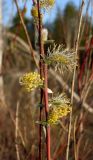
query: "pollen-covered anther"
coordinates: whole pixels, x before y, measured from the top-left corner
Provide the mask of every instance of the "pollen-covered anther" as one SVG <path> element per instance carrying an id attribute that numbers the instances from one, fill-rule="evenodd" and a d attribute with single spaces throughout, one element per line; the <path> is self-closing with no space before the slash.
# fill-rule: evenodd
<path id="1" fill-rule="evenodd" d="M 39 74 L 35 72 L 32 72 L 24 74 L 21 78 L 20 76 L 19 82 L 21 86 L 22 85 L 24 89 L 28 91 L 28 92 L 32 91 L 38 87 L 41 87 L 39 88 L 43 87 L 43 83 L 44 79 L 41 79 Z"/>
<path id="2" fill-rule="evenodd" d="M 67 116 L 68 113 L 71 112 L 71 106 L 66 105 L 64 106 L 54 107 L 54 109 L 49 112 L 48 123 L 49 124 L 51 125 L 52 124 L 58 123 L 56 122 L 61 118 L 65 116 Z"/>
<path id="3" fill-rule="evenodd" d="M 59 96 L 53 97 L 49 100 L 49 104 L 51 104 L 49 112 L 48 119 L 47 123 L 51 125 L 54 124 L 56 124 L 59 120 L 61 118 L 65 116 L 67 116 L 68 113 L 71 112 L 72 108 L 70 102 L 70 101 L 67 97 L 65 93 L 60 94 Z"/>

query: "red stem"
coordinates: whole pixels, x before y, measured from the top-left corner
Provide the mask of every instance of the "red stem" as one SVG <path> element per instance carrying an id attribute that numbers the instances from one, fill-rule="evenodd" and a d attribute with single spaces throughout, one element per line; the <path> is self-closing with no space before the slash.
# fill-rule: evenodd
<path id="1" fill-rule="evenodd" d="M 45 86 L 44 91 L 42 96 L 41 94 L 41 100 L 44 94 L 44 104 L 45 108 L 46 120 L 47 122 L 48 116 L 48 94 L 47 90 L 48 86 L 47 87 L 48 82 L 47 73 L 47 66 L 48 65 L 44 64 L 42 57 L 44 57 L 45 53 L 44 55 L 44 46 L 42 40 L 41 33 L 42 35 L 42 29 L 41 18 L 40 5 L 39 0 L 37 0 L 38 13 L 39 29 L 39 45 L 40 49 L 39 47 L 40 51 L 40 72 L 41 78 L 44 77 L 44 86 L 45 84 L 44 88 Z M 47 156 L 47 160 L 50 160 L 50 128 L 48 125 L 46 128 L 46 140 Z M 39 133 L 40 137 L 39 150 L 39 160 L 41 160 L 41 124 L 40 126 Z M 41 118 L 41 114 L 42 110 L 40 108 L 40 120 Z"/>
<path id="2" fill-rule="evenodd" d="M 48 81 L 48 75 L 47 77 L 48 73 L 47 70 L 48 72 L 47 67 L 47 66 L 45 63 L 44 68 L 44 78 L 45 86 L 44 95 L 45 109 L 46 116 L 46 120 L 47 122 L 49 109 L 48 104 L 48 90 L 47 92 L 48 85 L 47 87 Z M 51 159 L 50 154 L 50 126 L 46 126 L 46 141 L 47 155 L 47 160 L 50 160 Z"/>
<path id="3" fill-rule="evenodd" d="M 39 47 L 40 61 L 40 76 L 42 80 L 43 76 L 43 63 L 42 56 L 44 55 L 44 51 L 42 43 L 41 34 L 42 27 L 41 26 L 41 19 L 40 12 L 39 1 L 37 1 L 38 7 L 38 16 L 39 24 L 38 28 L 39 36 Z M 39 160 L 43 159 L 42 158 L 42 126 L 40 123 L 39 130 Z M 41 94 L 40 100 L 41 98 L 40 103 L 42 106 L 43 102 L 43 91 L 41 88 L 41 93 L 40 96 Z M 43 120 L 42 119 L 42 109 L 40 106 L 40 110 L 39 121 Z"/>
<path id="4" fill-rule="evenodd" d="M 90 41 L 90 44 L 87 45 L 86 48 L 85 56 L 82 64 L 80 70 L 78 81 L 78 85 L 79 93 L 81 93 L 82 89 L 82 81 L 84 74 L 85 67 L 87 62 L 87 60 L 90 55 L 91 49 L 93 45 L 93 36 Z"/>
<path id="5" fill-rule="evenodd" d="M 43 159 L 42 158 L 42 125 L 40 124 L 39 127 L 39 160 Z M 40 109 L 39 120 L 41 123 L 42 120 L 42 107 L 40 105 Z M 41 88 L 41 97 L 40 104 L 42 104 L 43 96 L 43 90 Z"/>
<path id="6" fill-rule="evenodd" d="M 57 160 L 60 155 L 63 155 L 63 153 L 65 150 L 67 145 L 66 144 L 66 143 L 62 144 L 61 144 L 56 152 L 55 154 L 54 152 L 53 160 Z M 63 160 L 63 159 L 62 158 L 62 160 Z"/>

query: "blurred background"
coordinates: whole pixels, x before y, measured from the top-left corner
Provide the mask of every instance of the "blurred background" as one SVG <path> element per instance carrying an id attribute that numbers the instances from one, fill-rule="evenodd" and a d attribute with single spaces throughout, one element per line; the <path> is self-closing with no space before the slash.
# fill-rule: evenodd
<path id="1" fill-rule="evenodd" d="M 26 35 L 23 28 L 14 0 L 0 0 L 0 160 L 38 160 L 38 130 L 39 126 L 36 122 L 39 116 L 39 90 L 36 90 L 30 93 L 25 93 L 22 89 L 19 83 L 19 77 L 23 75 L 24 73 L 37 70 L 33 60 L 30 54 L 29 46 Z M 79 43 L 78 56 L 78 66 L 77 73 L 75 83 L 74 100 L 73 123 L 71 135 L 70 152 L 70 156 L 69 160 L 74 160 L 74 151 L 75 147 L 74 142 L 76 142 L 76 145 L 78 156 L 77 160 L 93 160 L 93 83 L 93 50 L 93 0 L 85 0 L 85 3 L 83 11 L 83 15 L 82 26 Z M 48 30 L 48 39 L 53 40 L 57 44 L 63 44 L 63 48 L 67 48 L 72 51 L 75 47 L 78 32 L 81 10 L 81 6 L 82 0 L 73 1 L 67 0 L 63 1 L 59 0 L 56 0 L 54 7 L 46 12 L 45 9 L 43 12 L 44 16 L 43 23 L 43 27 Z M 55 126 L 51 127 L 51 160 L 65 160 L 66 151 L 69 120 L 69 115 L 61 119 L 60 124 Z M 68 73 L 67 71 L 64 71 L 64 75 L 60 73 L 56 73 L 52 66 L 49 70 L 48 83 L 49 81 L 49 87 L 55 94 L 59 93 L 66 92 L 70 99 L 71 91 L 72 73 Z M 28 32 L 34 50 L 38 55 L 38 47 L 36 43 L 36 31 L 33 19 L 31 15 L 32 1 L 30 0 L 18 0 L 18 4 Z M 42 160 L 46 160 L 45 145 L 45 139 L 44 134 L 42 134 L 43 144 L 42 142 L 43 153 Z M 46 49 L 50 46 L 45 46 L 45 51 Z M 18 130 L 18 135 L 16 135 L 16 130 Z M 18 159 L 18 151 L 20 156 Z M 73 138 L 75 134 L 76 139 Z"/>

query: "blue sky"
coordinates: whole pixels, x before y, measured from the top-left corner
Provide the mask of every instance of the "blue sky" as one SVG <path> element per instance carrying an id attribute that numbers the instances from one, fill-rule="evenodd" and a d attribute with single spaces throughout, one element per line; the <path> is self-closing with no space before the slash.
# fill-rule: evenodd
<path id="1" fill-rule="evenodd" d="M 14 2 L 13 4 L 13 0 L 4 0 L 6 1 L 6 5 L 4 2 L 3 9 L 3 23 L 8 26 L 11 24 L 12 19 L 16 12 L 16 8 Z M 45 14 L 45 21 L 52 21 L 54 18 L 56 14 L 57 8 L 59 7 L 60 9 L 64 9 L 65 5 L 69 2 L 73 2 L 78 8 L 81 1 L 82 0 L 56 0 L 55 6 L 53 8 L 50 12 Z M 27 11 L 26 16 L 28 17 L 32 16 L 30 14 L 30 12 L 32 6 L 32 2 L 31 0 L 27 0 Z M 20 8 L 23 8 L 25 0 L 18 0 Z"/>

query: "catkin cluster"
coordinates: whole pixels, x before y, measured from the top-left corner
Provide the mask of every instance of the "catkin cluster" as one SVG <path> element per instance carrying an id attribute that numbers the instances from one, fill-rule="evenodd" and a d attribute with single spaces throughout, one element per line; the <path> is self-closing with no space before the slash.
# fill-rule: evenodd
<path id="1" fill-rule="evenodd" d="M 60 94 L 59 96 L 53 97 L 49 101 L 50 107 L 51 105 L 49 112 L 47 123 L 51 125 L 52 124 L 56 124 L 60 118 L 65 117 L 63 116 L 67 116 L 68 113 L 71 112 L 72 108 L 70 102 L 70 101 L 67 97 L 65 93 Z"/>
<path id="2" fill-rule="evenodd" d="M 67 105 L 63 106 L 56 106 L 58 107 L 54 106 L 53 109 L 49 112 L 48 121 L 47 120 L 48 124 L 51 124 L 49 125 L 57 123 L 59 119 L 65 116 L 67 116 L 68 113 L 71 112 L 71 106 Z"/>
<path id="3" fill-rule="evenodd" d="M 56 70 L 61 71 L 67 70 L 72 71 L 77 64 L 77 60 L 75 58 L 75 54 L 74 56 L 75 52 L 73 51 L 68 51 L 67 49 L 63 49 L 63 45 L 58 45 L 58 47 L 55 43 L 53 49 L 50 48 L 49 47 L 47 52 L 48 56 L 46 56 L 45 61 L 48 65 L 50 65 L 54 66 Z"/>
<path id="4" fill-rule="evenodd" d="M 40 0 L 40 9 L 47 9 L 53 7 L 53 6 L 55 2 L 55 0 Z M 38 20 L 38 10 L 37 3 L 32 7 L 31 12 L 31 14 L 35 20 Z M 41 20 L 43 18 L 43 14 L 41 14 Z"/>
<path id="5" fill-rule="evenodd" d="M 21 86 L 22 84 L 23 88 L 29 92 L 37 88 L 38 87 L 42 87 L 43 85 L 43 79 L 41 79 L 39 74 L 35 72 L 32 72 L 24 74 L 22 77 L 20 77 L 19 81 Z"/>

